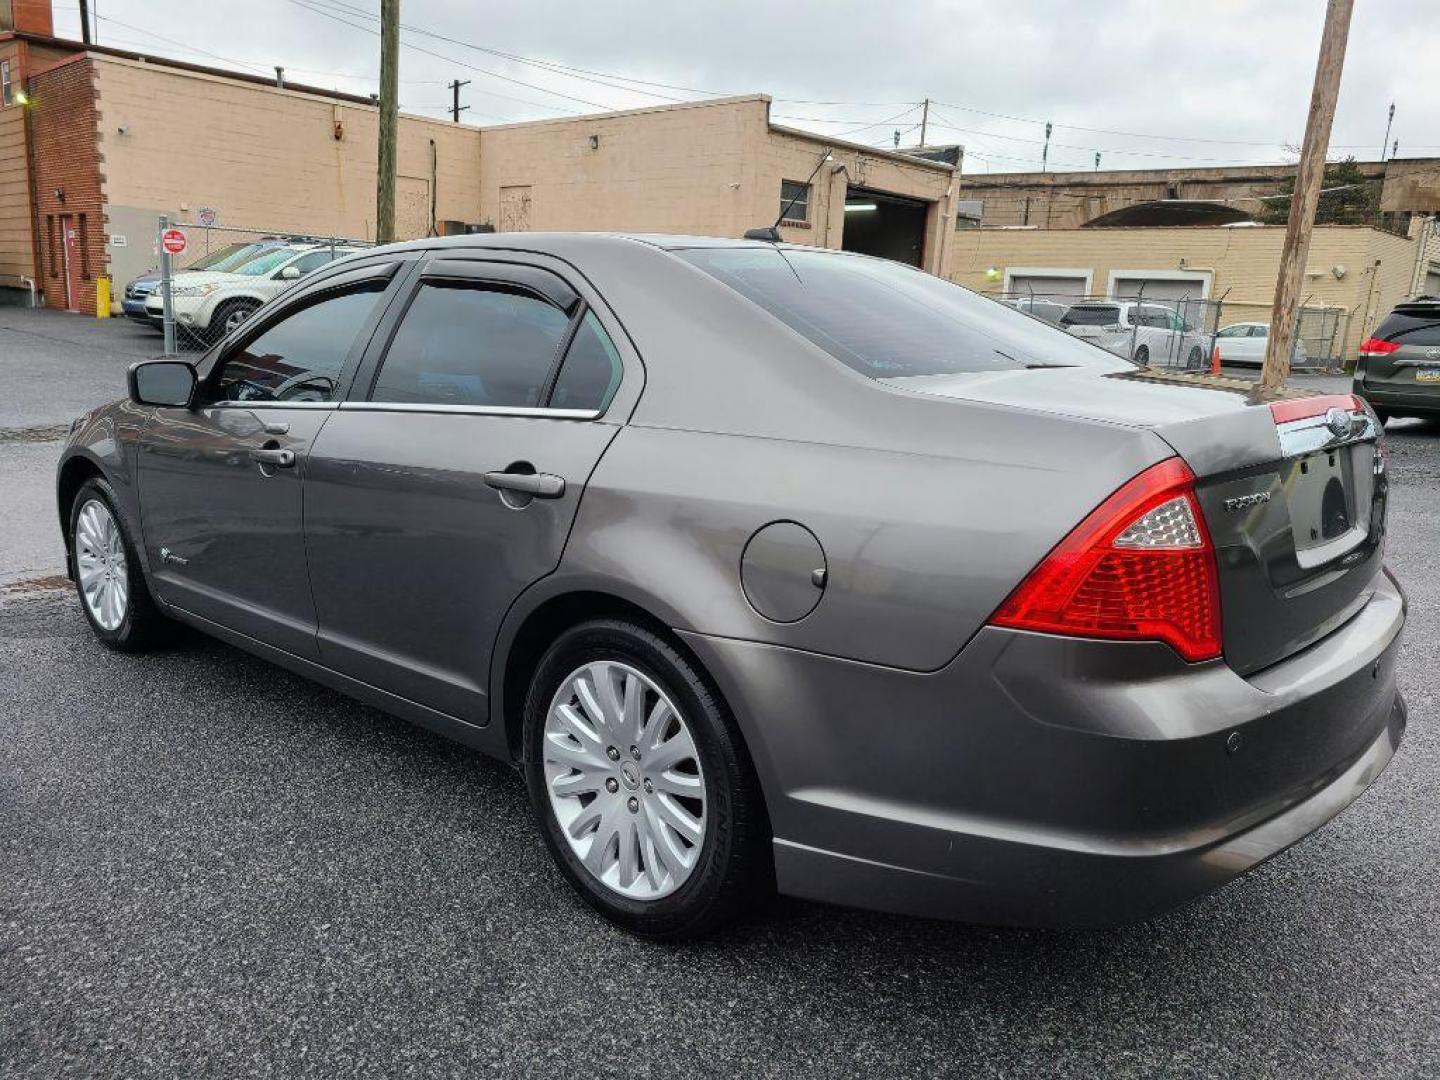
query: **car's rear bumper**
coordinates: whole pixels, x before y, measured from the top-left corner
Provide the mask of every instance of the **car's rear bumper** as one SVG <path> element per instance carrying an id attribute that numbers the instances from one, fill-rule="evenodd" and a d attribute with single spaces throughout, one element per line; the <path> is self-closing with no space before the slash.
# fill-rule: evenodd
<path id="1" fill-rule="evenodd" d="M 779 889 L 791 895 L 897 912 L 989 923 L 1046 926 L 1098 926 L 1138 921 L 1214 888 L 1303 838 L 1353 801 L 1384 770 L 1406 724 L 1393 673 L 1405 616 L 1402 595 L 1384 574 L 1370 603 L 1345 626 L 1305 651 L 1244 680 L 1221 662 L 1187 666 L 1164 646 L 1081 641 L 987 628 L 947 667 L 931 674 L 911 673 L 744 642 L 685 635 L 735 707 L 767 796 Z"/>
<path id="2" fill-rule="evenodd" d="M 1353 384 L 1353 392 L 1375 407 L 1395 414 L 1421 416 L 1440 415 L 1440 383 L 1424 384 L 1420 387 L 1389 387 L 1382 384 L 1367 384 L 1358 378 Z"/>

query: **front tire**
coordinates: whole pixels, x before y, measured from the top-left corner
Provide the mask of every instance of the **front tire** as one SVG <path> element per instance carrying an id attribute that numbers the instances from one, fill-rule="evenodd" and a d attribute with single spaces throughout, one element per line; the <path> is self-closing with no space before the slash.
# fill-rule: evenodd
<path id="1" fill-rule="evenodd" d="M 170 624 L 154 605 L 143 574 L 137 547 L 120 512 L 115 494 L 108 482 L 97 476 L 82 484 L 69 511 L 73 574 L 83 613 L 96 636 L 109 649 L 124 652 L 137 652 L 150 648 L 164 638 Z"/>
<path id="2" fill-rule="evenodd" d="M 259 304 L 252 300 L 237 299 L 223 303 L 215 311 L 210 322 L 206 335 L 210 341 L 217 341 L 221 338 L 228 335 L 246 321 L 258 309 Z"/>
<path id="3" fill-rule="evenodd" d="M 530 800 L 546 843 L 561 872 L 586 903 L 615 923 L 643 937 L 674 940 L 703 936 L 737 917 L 753 901 L 767 892 L 771 866 L 763 803 L 747 754 L 725 706 L 692 661 L 651 631 L 626 620 L 586 622 L 565 632 L 543 656 L 532 679 L 524 710 L 524 764 Z"/>

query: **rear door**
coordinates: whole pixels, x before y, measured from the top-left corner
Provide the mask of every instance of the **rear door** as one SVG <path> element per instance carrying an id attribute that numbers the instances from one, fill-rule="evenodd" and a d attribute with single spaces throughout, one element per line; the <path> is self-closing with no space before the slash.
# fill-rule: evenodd
<path id="1" fill-rule="evenodd" d="M 1393 395 L 1413 396 L 1425 400 L 1431 409 L 1440 406 L 1440 304 L 1402 304 L 1388 315 L 1360 350 L 1361 386 Z"/>
<path id="2" fill-rule="evenodd" d="M 483 724 L 488 714 L 486 679 L 493 642 L 504 613 L 522 590 L 558 565 L 585 483 L 620 424 L 607 415 L 625 370 L 606 319 L 564 278 L 541 267 L 487 256 L 486 260 L 436 259 L 424 266 L 408 297 L 379 335 L 350 395 L 318 438 L 310 456 L 306 494 L 306 536 L 323 661 L 341 672 L 460 719 Z"/>

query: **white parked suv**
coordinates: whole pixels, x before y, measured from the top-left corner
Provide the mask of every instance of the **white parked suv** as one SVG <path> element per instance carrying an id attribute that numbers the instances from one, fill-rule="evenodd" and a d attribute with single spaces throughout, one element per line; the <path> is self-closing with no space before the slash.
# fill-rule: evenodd
<path id="1" fill-rule="evenodd" d="M 264 250 L 249 261 L 226 272 L 180 272 L 173 277 L 171 291 L 176 325 L 180 330 L 208 340 L 215 340 L 236 327 L 267 301 L 282 292 L 294 282 L 334 260 L 364 249 L 329 244 L 293 243 L 286 246 Z M 147 315 L 163 318 L 161 289 L 157 287 L 146 300 Z"/>
<path id="2" fill-rule="evenodd" d="M 1160 304 L 1117 300 L 1113 301 L 1089 301 L 1072 305 L 1059 321 L 1060 326 L 1073 335 L 1098 345 L 1118 355 L 1130 357 L 1142 364 L 1162 363 L 1188 368 L 1203 368 L 1209 357 L 1210 336 L 1188 322 L 1174 309 Z"/>

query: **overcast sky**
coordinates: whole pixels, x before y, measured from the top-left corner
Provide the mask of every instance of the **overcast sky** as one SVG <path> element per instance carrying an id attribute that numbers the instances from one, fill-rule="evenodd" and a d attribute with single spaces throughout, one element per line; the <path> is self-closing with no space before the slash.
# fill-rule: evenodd
<path id="1" fill-rule="evenodd" d="M 1325 0 L 1019 0 L 787 0 L 690 0 L 401 0 L 401 104 L 404 111 L 441 116 L 448 108 L 450 79 L 472 80 L 462 91 L 466 122 L 489 124 L 758 91 L 773 95 L 776 122 L 887 147 L 898 128 L 904 146 L 919 142 L 920 99 L 931 97 L 929 143 L 959 142 L 967 147 L 966 173 L 1038 169 L 1046 120 L 1053 121 L 1051 168 L 1091 170 L 1098 149 L 1104 169 L 1289 161 L 1303 134 Z M 290 79 L 364 94 L 376 91 L 378 0 L 94 0 L 99 42 L 264 74 L 283 63 Z M 1356 0 L 1331 154 L 1378 158 L 1392 100 L 1401 156 L 1440 156 L 1440 0 Z M 79 36 L 76 0 L 56 0 L 57 34 Z M 523 58 L 526 63 L 480 51 L 474 45 Z"/>

